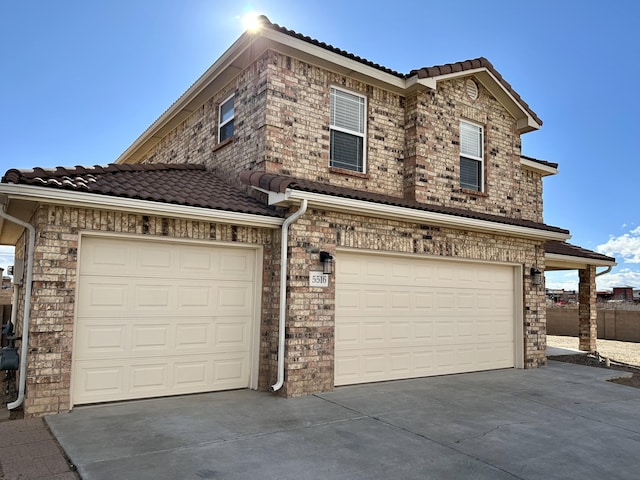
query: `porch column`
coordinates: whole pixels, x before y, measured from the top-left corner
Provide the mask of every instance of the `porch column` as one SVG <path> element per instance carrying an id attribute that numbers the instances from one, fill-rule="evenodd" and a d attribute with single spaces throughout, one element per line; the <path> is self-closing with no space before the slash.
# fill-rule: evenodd
<path id="1" fill-rule="evenodd" d="M 587 267 L 579 270 L 579 349 L 583 351 L 596 352 L 597 328 L 596 291 L 596 267 L 588 264 Z"/>

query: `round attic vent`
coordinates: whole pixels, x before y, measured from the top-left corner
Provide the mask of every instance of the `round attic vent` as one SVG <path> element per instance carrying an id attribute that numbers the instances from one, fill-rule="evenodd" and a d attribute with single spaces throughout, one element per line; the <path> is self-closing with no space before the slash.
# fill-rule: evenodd
<path id="1" fill-rule="evenodd" d="M 465 85 L 465 89 L 467 96 L 473 100 L 477 100 L 479 92 L 478 87 L 475 81 L 470 78 L 466 80 Z"/>

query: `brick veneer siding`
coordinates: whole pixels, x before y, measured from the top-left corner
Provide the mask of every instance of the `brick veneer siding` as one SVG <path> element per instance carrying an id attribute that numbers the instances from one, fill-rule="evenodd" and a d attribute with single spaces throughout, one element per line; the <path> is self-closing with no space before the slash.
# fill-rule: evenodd
<path id="1" fill-rule="evenodd" d="M 495 235 L 467 232 L 448 228 L 421 226 L 409 223 L 314 210 L 310 210 L 290 227 L 290 247 L 287 336 L 286 381 L 283 393 L 289 397 L 331 390 L 334 382 L 335 275 L 331 277 L 329 288 L 321 289 L 308 287 L 308 271 L 320 269 L 318 254 L 309 253 L 309 247 L 317 247 L 332 253 L 342 247 L 484 261 L 523 264 L 523 301 L 524 363 L 526 368 L 546 365 L 545 299 L 544 287 L 533 287 L 527 270 L 533 265 L 544 266 L 544 251 L 541 244 L 532 241 Z M 335 260 L 339 262 L 339 252 Z"/>
<path id="2" fill-rule="evenodd" d="M 144 156 L 143 162 L 200 163 L 237 185 L 239 173 L 246 169 L 260 170 L 394 196 L 413 198 L 419 201 L 542 222 L 542 176 L 520 166 L 521 144 L 515 120 L 496 99 L 479 83 L 479 98 L 472 101 L 465 93 L 464 78 L 440 82 L 436 90 L 412 94 L 406 97 L 273 51 L 268 51 L 167 135 Z M 367 167 L 365 175 L 329 168 L 329 92 L 332 85 L 366 96 L 367 102 Z M 482 194 L 461 190 L 459 184 L 459 122 L 464 119 L 484 125 L 486 190 Z M 218 104 L 235 91 L 235 130 L 233 142 L 217 145 Z"/>
<path id="3" fill-rule="evenodd" d="M 38 209 L 33 220 L 37 232 L 34 260 L 31 319 L 30 328 L 30 352 L 27 367 L 27 389 L 24 407 L 26 417 L 68 411 L 70 403 L 70 388 L 77 272 L 77 259 L 79 232 L 110 232 L 162 238 L 206 240 L 261 245 L 264 253 L 264 267 L 262 283 L 264 303 L 262 310 L 263 319 L 274 314 L 271 299 L 278 296 L 277 267 L 272 252 L 273 238 L 278 236 L 278 230 L 255 228 L 225 224 L 95 210 L 46 205 Z M 270 370 L 269 352 L 267 348 L 269 341 L 261 338 L 260 372 L 267 376 L 276 374 Z M 22 311 L 17 324 L 21 325 Z"/>
<path id="4" fill-rule="evenodd" d="M 579 349 L 585 351 L 592 352 L 596 351 L 597 334 L 596 281 L 596 267 L 591 265 L 579 270 L 579 305 L 578 309 L 579 327 Z"/>
<path id="5" fill-rule="evenodd" d="M 264 160 L 266 117 L 267 77 L 270 70 L 267 57 L 263 57 L 241 73 L 169 133 L 142 158 L 141 163 L 188 163 L 205 165 L 207 169 L 216 173 L 230 183 L 245 188 L 239 181 L 239 172 L 247 169 L 264 170 Z M 234 93 L 234 138 L 218 144 L 218 119 L 220 103 L 226 99 Z"/>

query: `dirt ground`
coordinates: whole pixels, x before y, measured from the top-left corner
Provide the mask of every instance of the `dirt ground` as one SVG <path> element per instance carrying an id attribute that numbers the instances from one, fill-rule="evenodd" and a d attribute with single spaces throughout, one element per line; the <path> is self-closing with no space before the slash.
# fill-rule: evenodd
<path id="1" fill-rule="evenodd" d="M 11 378 L 6 378 L 12 374 L 4 371 L 0 371 L 0 409 L 5 409 L 7 403 L 14 401 L 17 397 L 15 377 Z M 11 411 L 9 415 L 0 417 L 0 421 L 6 420 L 10 420 L 23 417 L 23 413 L 22 408 L 18 408 L 18 409 Z"/>
<path id="2" fill-rule="evenodd" d="M 630 378 L 619 378 L 611 380 L 612 382 L 634 387 L 640 389 L 640 344 L 636 343 L 607 340 L 598 339 L 596 345 L 599 356 L 594 354 L 580 353 L 573 355 L 567 355 L 552 357 L 548 357 L 553 360 L 621 371 L 633 373 Z M 555 347 L 564 348 L 578 349 L 578 337 L 547 336 L 547 345 Z M 606 366 L 605 359 L 609 359 L 610 365 Z"/>

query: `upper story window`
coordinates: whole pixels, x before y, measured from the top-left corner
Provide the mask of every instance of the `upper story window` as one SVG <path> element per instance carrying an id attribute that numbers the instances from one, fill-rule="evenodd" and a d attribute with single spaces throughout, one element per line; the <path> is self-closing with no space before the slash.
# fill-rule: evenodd
<path id="1" fill-rule="evenodd" d="M 484 154 L 483 127 L 467 122 L 461 120 L 460 127 L 460 184 L 461 188 L 478 191 L 479 192 L 483 191 L 484 179 Z"/>
<path id="2" fill-rule="evenodd" d="M 219 109 L 219 131 L 218 142 L 221 142 L 233 136 L 234 132 L 234 96 L 231 96 L 221 103 Z"/>
<path id="3" fill-rule="evenodd" d="M 331 100 L 330 125 L 330 166 L 363 173 L 365 172 L 365 161 L 366 141 L 365 137 L 366 121 L 366 97 L 335 88 L 331 88 L 330 96 Z"/>

